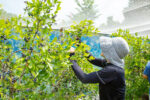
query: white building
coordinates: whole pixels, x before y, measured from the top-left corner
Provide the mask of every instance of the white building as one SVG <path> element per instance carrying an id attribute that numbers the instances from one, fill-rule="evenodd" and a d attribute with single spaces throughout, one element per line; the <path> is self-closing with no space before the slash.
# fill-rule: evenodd
<path id="1" fill-rule="evenodd" d="M 133 34 L 137 31 L 140 36 L 146 36 L 148 35 L 150 39 L 150 0 L 130 0 L 129 5 L 129 7 L 124 10 L 124 15 L 125 19 L 122 23 L 114 22 L 112 19 L 112 17 L 109 18 L 108 21 L 107 25 L 101 25 L 100 28 L 102 33 L 110 34 L 110 33 L 118 31 L 116 30 L 120 28 L 123 29 L 129 29 L 131 34 Z"/>

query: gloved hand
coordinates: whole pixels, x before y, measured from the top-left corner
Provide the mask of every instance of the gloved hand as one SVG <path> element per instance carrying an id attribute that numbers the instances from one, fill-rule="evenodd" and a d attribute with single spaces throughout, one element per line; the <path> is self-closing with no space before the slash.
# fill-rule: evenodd
<path id="1" fill-rule="evenodd" d="M 75 54 L 75 48 L 71 47 L 69 51 L 67 51 L 71 54 L 70 55 L 69 60 L 72 62 L 72 60 L 70 58 L 72 56 Z"/>
<path id="2" fill-rule="evenodd" d="M 75 52 L 75 48 L 73 47 L 72 46 L 68 52 L 73 53 Z"/>
<path id="3" fill-rule="evenodd" d="M 80 47 L 81 39 L 80 37 L 76 37 L 76 40 L 79 42 L 76 43 L 78 47 L 79 45 Z"/>

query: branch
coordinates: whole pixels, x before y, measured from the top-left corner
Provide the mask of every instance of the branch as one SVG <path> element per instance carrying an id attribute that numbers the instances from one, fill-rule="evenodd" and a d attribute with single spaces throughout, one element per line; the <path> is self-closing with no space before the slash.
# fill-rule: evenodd
<path id="1" fill-rule="evenodd" d="M 63 78 L 65 74 L 68 69 L 64 70 L 61 76 L 59 82 L 58 80 L 57 84 L 53 85 L 54 89 L 53 88 L 52 93 L 55 92 L 56 89 L 58 89 L 57 85 L 58 86 L 59 86 L 61 81 Z"/>
<path id="2" fill-rule="evenodd" d="M 37 33 L 38 33 L 39 29 L 39 26 L 40 20 L 38 20 L 37 27 L 36 31 L 33 38 L 32 43 L 32 45 L 34 41 Z"/>
<path id="3" fill-rule="evenodd" d="M 16 51 L 12 53 L 10 53 L 12 54 L 8 56 L 5 60 L 5 61 L 9 58 L 14 54 L 22 50 L 18 50 Z"/>

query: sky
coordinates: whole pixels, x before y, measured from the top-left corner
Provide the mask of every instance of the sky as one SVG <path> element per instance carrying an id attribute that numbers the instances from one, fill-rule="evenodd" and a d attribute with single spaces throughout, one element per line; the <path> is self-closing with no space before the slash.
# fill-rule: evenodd
<path id="1" fill-rule="evenodd" d="M 107 22 L 107 18 L 111 16 L 113 17 L 113 20 L 121 23 L 124 19 L 123 11 L 127 6 L 128 8 L 128 4 L 129 0 L 95 0 L 95 4 L 97 5 L 97 8 L 99 12 L 102 15 L 96 20 L 95 21 L 95 26 L 99 26 L 101 24 L 106 24 Z M 12 13 L 19 15 L 20 14 L 24 14 L 24 10 L 23 10 L 25 7 L 24 1 L 26 0 L 0 0 L 0 4 L 4 5 L 3 6 L 3 10 L 4 8 L 7 12 Z M 75 8 L 77 7 L 77 6 L 74 1 L 75 0 L 60 0 L 62 1 L 61 8 L 61 9 L 58 14 L 57 19 L 58 22 L 63 19 L 66 20 L 67 20 L 68 16 L 71 12 L 76 12 Z"/>

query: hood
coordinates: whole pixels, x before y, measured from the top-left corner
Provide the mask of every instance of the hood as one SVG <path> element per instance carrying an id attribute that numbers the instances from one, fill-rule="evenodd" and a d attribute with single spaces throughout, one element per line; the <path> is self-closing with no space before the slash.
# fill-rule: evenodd
<path id="1" fill-rule="evenodd" d="M 119 37 L 109 38 L 111 37 L 105 37 L 103 36 L 99 38 L 100 40 L 100 47 L 106 59 L 110 61 L 110 63 L 114 64 L 115 65 L 123 68 L 124 66 L 124 62 L 123 58 L 129 53 L 129 48 L 128 44 L 123 38 Z"/>

